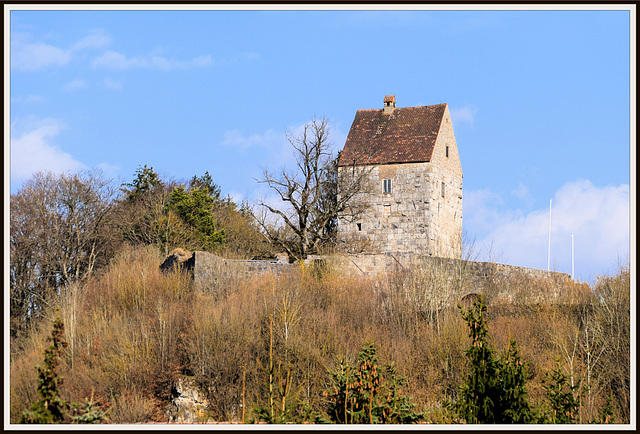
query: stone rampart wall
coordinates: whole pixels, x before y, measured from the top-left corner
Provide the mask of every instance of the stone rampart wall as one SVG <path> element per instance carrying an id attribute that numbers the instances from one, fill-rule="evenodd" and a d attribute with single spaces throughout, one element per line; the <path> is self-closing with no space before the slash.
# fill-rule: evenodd
<path id="1" fill-rule="evenodd" d="M 456 288 L 458 298 L 462 298 L 470 294 L 490 293 L 491 298 L 511 301 L 526 300 L 538 302 L 567 296 L 567 292 L 575 285 L 568 274 L 531 268 L 485 262 L 480 262 L 447 258 L 438 258 L 406 252 L 397 252 L 393 253 L 340 255 L 332 257 L 333 264 L 346 274 L 371 276 L 420 270 L 429 272 L 431 276 L 443 277 L 450 282 L 444 284 L 449 287 Z"/>
<path id="2" fill-rule="evenodd" d="M 422 273 L 422 279 L 438 279 L 440 285 L 456 291 L 455 298 L 460 299 L 470 295 L 483 293 L 495 299 L 518 301 L 528 300 L 532 302 L 565 297 L 568 291 L 575 285 L 568 274 L 509 265 L 444 258 L 436 258 L 408 252 L 395 252 L 397 253 L 361 254 L 322 256 L 311 256 L 305 261 L 307 266 L 322 263 L 345 275 L 374 277 L 380 275 L 392 276 L 397 273 L 416 272 Z M 232 280 L 267 273 L 279 274 L 295 269 L 298 265 L 285 260 L 271 261 L 253 261 L 225 259 L 207 252 L 197 251 L 189 258 L 187 271 L 193 273 L 194 287 L 198 290 L 213 294 L 221 294 L 233 287 Z"/>
<path id="3" fill-rule="evenodd" d="M 194 266 L 193 271 L 195 288 L 207 292 L 214 292 L 218 293 L 225 290 L 225 287 L 230 279 L 269 272 L 281 273 L 291 269 L 297 265 L 282 261 L 238 260 L 226 259 L 210 253 L 201 251 L 197 251 L 193 253 L 194 259 Z"/>

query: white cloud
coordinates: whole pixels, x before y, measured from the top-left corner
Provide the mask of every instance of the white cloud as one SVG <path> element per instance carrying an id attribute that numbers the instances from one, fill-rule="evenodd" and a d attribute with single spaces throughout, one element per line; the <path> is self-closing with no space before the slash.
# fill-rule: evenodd
<path id="1" fill-rule="evenodd" d="M 522 201 L 526 206 L 530 206 L 534 204 L 534 199 L 530 192 L 529 188 L 525 184 L 519 183 L 518 187 L 511 192 L 511 194 Z"/>
<path id="2" fill-rule="evenodd" d="M 458 125 L 463 124 L 474 125 L 476 115 L 478 111 L 478 108 L 472 105 L 465 105 L 464 107 L 455 109 L 450 109 L 450 113 L 452 120 L 453 124 Z"/>
<path id="3" fill-rule="evenodd" d="M 70 154 L 63 151 L 57 146 L 53 142 L 62 129 L 62 124 L 58 119 L 47 118 L 30 125 L 28 130 L 11 139 L 10 149 L 11 155 L 11 182 L 19 182 L 25 180 L 38 171 L 50 171 L 56 173 L 67 171 L 75 171 L 87 168 L 84 164 L 74 159 Z M 17 128 L 16 124 L 12 125 L 12 129 Z"/>
<path id="4" fill-rule="evenodd" d="M 574 237 L 576 278 L 590 279 L 593 275 L 612 271 L 618 259 L 628 255 L 630 238 L 629 202 L 629 185 L 597 187 L 587 180 L 579 180 L 566 184 L 556 192 L 552 200 L 551 219 L 551 268 L 562 272 L 571 273 L 571 233 Z M 476 243 L 476 249 L 487 251 L 491 247 L 506 263 L 543 269 L 547 269 L 549 226 L 549 208 L 533 211 L 525 215 L 518 210 L 500 210 L 494 205 L 499 198 L 495 193 L 484 191 L 465 193 L 465 208 L 465 227 L 467 231 L 481 237 Z"/>
<path id="5" fill-rule="evenodd" d="M 107 163 L 101 163 L 97 165 L 99 166 L 98 167 L 103 173 L 107 178 L 115 178 L 120 170 L 120 166 Z"/>
<path id="6" fill-rule="evenodd" d="M 25 103 L 29 104 L 36 103 L 40 103 L 45 101 L 45 98 L 41 95 L 34 94 L 30 94 L 25 97 L 19 97 L 11 98 L 10 102 L 13 104 L 14 103 Z"/>
<path id="7" fill-rule="evenodd" d="M 295 163 L 294 152 L 292 147 L 288 141 L 284 132 L 280 133 L 270 129 L 262 133 L 257 133 L 246 135 L 239 131 L 235 130 L 225 132 L 224 139 L 221 144 L 222 146 L 236 150 L 245 155 L 251 152 L 251 157 L 259 160 L 258 166 L 273 172 L 277 172 L 284 167 L 291 168 Z"/>
<path id="8" fill-rule="evenodd" d="M 111 39 L 102 29 L 96 29 L 98 30 L 93 30 L 90 34 L 80 40 L 73 45 L 72 50 L 93 49 L 103 48 L 111 43 Z"/>
<path id="9" fill-rule="evenodd" d="M 101 81 L 102 85 L 107 89 L 111 90 L 118 91 L 122 90 L 123 86 L 122 81 L 113 79 L 109 77 L 107 77 Z"/>
<path id="10" fill-rule="evenodd" d="M 88 87 L 88 85 L 86 81 L 80 79 L 76 79 L 64 85 L 64 89 L 69 92 L 81 89 Z"/>
<path id="11" fill-rule="evenodd" d="M 105 34 L 103 30 L 94 30 L 88 35 L 84 37 L 74 44 L 69 48 L 63 48 L 48 44 L 44 42 L 31 42 L 29 35 L 21 33 L 13 33 L 11 41 L 11 67 L 23 71 L 34 71 L 53 66 L 63 66 L 69 63 L 72 59 L 75 52 L 84 49 L 95 49 L 104 47 L 110 43 L 110 38 Z"/>
<path id="12" fill-rule="evenodd" d="M 99 68 L 121 70 L 125 70 L 135 68 L 141 68 L 167 70 L 186 69 L 205 67 L 213 64 L 213 60 L 210 55 L 200 56 L 184 61 L 171 59 L 155 54 L 131 57 L 115 51 L 109 50 L 95 58 L 92 64 L 94 68 Z"/>
<path id="13" fill-rule="evenodd" d="M 245 52 L 240 54 L 240 59 L 247 61 L 252 61 L 257 60 L 261 58 L 261 55 L 257 53 L 253 52 Z"/>
<path id="14" fill-rule="evenodd" d="M 271 129 L 261 134 L 256 133 L 246 136 L 237 130 L 232 130 L 225 133 L 224 138 L 221 145 L 244 150 L 255 147 L 271 147 L 285 139 L 286 141 L 284 134 L 280 134 Z"/>
<path id="15" fill-rule="evenodd" d="M 251 152 L 253 158 L 259 157 L 259 161 L 258 165 L 262 168 L 268 169 L 271 173 L 276 173 L 285 168 L 289 171 L 297 169 L 296 164 L 295 151 L 291 144 L 287 138 L 287 133 L 294 137 L 301 137 L 303 133 L 304 124 L 294 126 L 290 127 L 285 131 L 280 132 L 270 129 L 262 133 L 257 133 L 246 135 L 236 129 L 225 133 L 224 138 L 220 145 L 229 148 L 237 150 L 245 155 Z M 335 150 L 337 143 L 340 148 L 346 138 L 345 134 L 335 128 L 329 131 L 328 143 L 332 152 Z"/>
<path id="16" fill-rule="evenodd" d="M 21 38 L 17 38 L 11 40 L 11 67 L 23 71 L 34 71 L 51 66 L 63 66 L 70 62 L 71 58 L 71 52 L 54 46 L 39 42 L 37 43 L 30 43 L 25 41 Z"/>
<path id="17" fill-rule="evenodd" d="M 90 50 L 103 49 L 111 43 L 111 38 L 101 28 L 92 31 L 86 36 L 74 43 L 68 48 L 62 48 L 40 41 L 32 43 L 30 35 L 21 33 L 13 33 L 11 41 L 11 67 L 23 71 L 35 71 L 52 66 L 63 66 L 69 64 L 78 53 L 83 50 Z M 165 57 L 157 50 L 149 54 L 131 57 L 113 50 L 107 50 L 93 60 L 92 65 L 96 68 L 123 70 L 135 68 L 141 68 L 165 70 L 183 70 L 206 67 L 213 64 L 213 58 L 209 55 L 204 55 L 185 60 L 181 60 Z M 255 53 L 248 52 L 240 55 L 243 60 L 254 60 L 260 56 Z"/>
<path id="18" fill-rule="evenodd" d="M 135 59 L 128 59 L 122 54 L 114 51 L 108 50 L 101 55 L 94 59 L 93 64 L 92 62 L 93 67 L 100 68 L 100 67 L 114 69 L 127 69 L 133 66 L 136 66 L 136 62 L 142 62 Z"/>

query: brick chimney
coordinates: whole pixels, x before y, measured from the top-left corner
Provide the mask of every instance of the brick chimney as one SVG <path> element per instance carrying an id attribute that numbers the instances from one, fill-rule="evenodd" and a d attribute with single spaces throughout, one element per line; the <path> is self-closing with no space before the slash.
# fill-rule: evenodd
<path id="1" fill-rule="evenodd" d="M 396 106 L 395 96 L 393 95 L 386 95 L 384 99 L 384 107 L 383 114 L 387 115 L 393 113 L 394 110 Z"/>

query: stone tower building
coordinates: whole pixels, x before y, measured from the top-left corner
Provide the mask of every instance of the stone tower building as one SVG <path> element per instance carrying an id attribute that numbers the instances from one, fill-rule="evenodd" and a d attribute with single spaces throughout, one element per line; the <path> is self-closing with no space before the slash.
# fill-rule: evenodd
<path id="1" fill-rule="evenodd" d="M 408 252 L 438 257 L 459 258 L 462 250 L 462 171 L 450 115 L 447 104 L 416 107 L 396 108 L 395 95 L 386 95 L 382 109 L 358 110 L 338 162 L 338 171 L 368 169 L 368 177 L 373 191 L 358 195 L 354 200 L 368 202 L 368 211 L 354 222 L 339 215 L 338 231 L 342 239 L 366 239 L 367 251 L 376 252 Z"/>

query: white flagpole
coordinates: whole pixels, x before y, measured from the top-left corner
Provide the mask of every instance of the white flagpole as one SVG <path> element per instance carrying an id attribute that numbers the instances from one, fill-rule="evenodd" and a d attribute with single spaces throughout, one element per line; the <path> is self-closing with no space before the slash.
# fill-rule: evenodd
<path id="1" fill-rule="evenodd" d="M 574 265 L 574 236 L 575 235 L 571 234 L 571 242 L 572 268 L 572 280 L 576 281 L 575 280 Z"/>
<path id="2" fill-rule="evenodd" d="M 550 199 L 549 218 L 548 245 L 548 264 L 547 271 L 550 271 L 550 261 L 551 241 L 551 213 L 552 199 Z"/>

